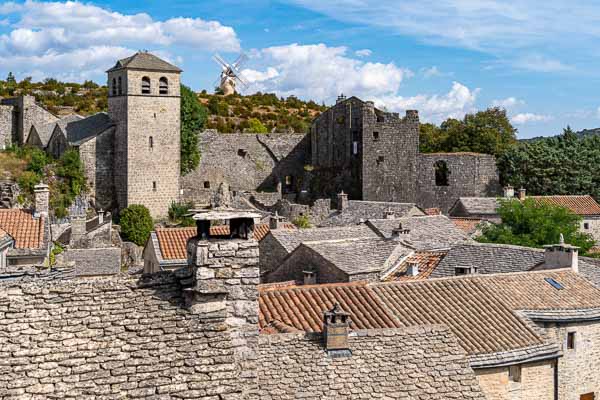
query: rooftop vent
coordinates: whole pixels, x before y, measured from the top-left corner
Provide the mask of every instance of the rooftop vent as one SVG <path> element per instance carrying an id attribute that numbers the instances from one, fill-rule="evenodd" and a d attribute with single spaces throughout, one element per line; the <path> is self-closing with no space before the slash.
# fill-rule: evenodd
<path id="1" fill-rule="evenodd" d="M 350 321 L 349 314 L 341 309 L 340 305 L 337 302 L 332 309 L 324 313 L 324 322 L 323 331 L 325 347 L 328 355 L 335 358 L 351 356 L 351 351 L 349 347 L 348 334 L 349 336 L 349 325 Z"/>
<path id="2" fill-rule="evenodd" d="M 393 228 L 391 235 L 391 239 L 396 240 L 408 240 L 410 236 L 410 231 L 409 229 L 405 229 L 403 228 L 401 222 L 397 228 Z"/>

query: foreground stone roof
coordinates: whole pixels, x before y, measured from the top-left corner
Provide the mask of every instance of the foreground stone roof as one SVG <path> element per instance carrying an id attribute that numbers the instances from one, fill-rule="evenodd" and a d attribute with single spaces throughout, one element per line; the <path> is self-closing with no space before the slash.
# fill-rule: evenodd
<path id="1" fill-rule="evenodd" d="M 349 339 L 352 355 L 348 357 L 330 358 L 322 348 L 320 335 L 291 334 L 265 335 L 260 338 L 261 345 L 258 363 L 265 366 L 259 383 L 262 399 L 338 399 L 342 398 L 437 399 L 484 399 L 474 375 L 468 364 L 465 354 L 448 328 L 437 326 L 423 326 L 425 327 L 366 331 L 357 331 Z"/>
<path id="2" fill-rule="evenodd" d="M 378 238 L 377 234 L 366 225 L 362 224 L 361 225 L 342 227 L 299 229 L 294 231 L 278 230 L 271 231 L 271 235 L 290 253 L 303 242 L 321 241 L 325 240 L 340 239 L 365 238 Z"/>

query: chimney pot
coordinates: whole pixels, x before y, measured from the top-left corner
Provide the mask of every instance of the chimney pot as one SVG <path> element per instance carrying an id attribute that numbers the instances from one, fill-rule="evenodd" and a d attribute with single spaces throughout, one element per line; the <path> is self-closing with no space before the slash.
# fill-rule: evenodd
<path id="1" fill-rule="evenodd" d="M 304 280 L 304 285 L 313 285 L 317 284 L 317 275 L 316 271 L 312 270 L 304 270 L 303 273 Z"/>
<path id="2" fill-rule="evenodd" d="M 384 212 L 384 218 L 387 219 L 394 219 L 395 217 L 395 213 L 390 209 L 389 209 Z"/>
<path id="3" fill-rule="evenodd" d="M 571 268 L 575 273 L 579 273 L 578 266 L 578 253 L 579 247 L 573 246 L 565 243 L 563 234 L 561 232 L 558 244 L 544 246 L 545 250 L 544 257 L 544 269 Z"/>
<path id="4" fill-rule="evenodd" d="M 331 357 L 342 357 L 351 355 L 351 351 L 349 347 L 349 342 L 348 338 L 349 332 L 349 313 L 343 311 L 337 302 L 332 309 L 324 313 L 324 320 L 323 331 L 325 346 L 328 353 Z"/>
<path id="5" fill-rule="evenodd" d="M 348 199 L 348 195 L 342 190 L 337 196 L 337 211 L 342 212 L 348 208 L 349 203 Z"/>
<path id="6" fill-rule="evenodd" d="M 34 201 L 35 205 L 34 214 L 35 217 L 48 216 L 49 208 L 49 188 L 47 184 L 40 183 L 34 187 Z"/>
<path id="7" fill-rule="evenodd" d="M 520 188 L 518 193 L 519 199 L 519 200 L 524 201 L 526 198 L 526 189 L 524 188 Z"/>
<path id="8" fill-rule="evenodd" d="M 391 236 L 391 239 L 400 241 L 401 240 L 408 240 L 410 236 L 410 231 L 409 229 L 405 229 L 403 228 L 401 222 L 397 228 L 393 228 Z"/>
<path id="9" fill-rule="evenodd" d="M 506 186 L 505 186 L 503 190 L 504 192 L 504 197 L 509 199 L 514 197 L 514 189 L 512 186 L 508 185 Z"/>
<path id="10" fill-rule="evenodd" d="M 274 230 L 279 229 L 280 218 L 277 211 L 276 211 L 274 215 L 271 216 L 269 222 L 269 226 L 270 230 Z"/>

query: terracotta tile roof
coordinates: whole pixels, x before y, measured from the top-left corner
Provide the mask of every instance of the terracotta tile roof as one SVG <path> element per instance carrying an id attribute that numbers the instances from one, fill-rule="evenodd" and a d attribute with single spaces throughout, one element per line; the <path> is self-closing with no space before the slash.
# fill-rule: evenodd
<path id="1" fill-rule="evenodd" d="M 187 259 L 186 246 L 187 240 L 196 234 L 196 227 L 185 227 L 183 228 L 156 228 L 156 234 L 162 256 L 165 260 L 183 259 Z M 254 238 L 259 241 L 269 232 L 269 224 L 255 224 Z M 210 234 L 216 236 L 229 235 L 229 226 L 225 225 L 220 226 L 212 226 L 210 229 Z M 294 225 L 290 223 L 285 223 L 283 228 L 289 230 L 296 229 Z"/>
<path id="2" fill-rule="evenodd" d="M 488 354 L 542 345 L 543 341 L 534 331 L 486 287 L 473 280 L 455 278 L 451 279 L 433 279 L 414 282 L 375 284 L 371 286 L 373 290 L 385 304 L 400 320 L 406 326 L 437 324 L 447 325 L 458 338 L 461 345 L 469 355 Z"/>
<path id="3" fill-rule="evenodd" d="M 424 208 L 424 213 L 427 215 L 441 215 L 442 213 L 440 208 L 426 208 L 425 210 Z"/>
<path id="4" fill-rule="evenodd" d="M 402 327 L 400 323 L 385 307 L 365 282 L 346 283 L 302 286 L 292 286 L 280 288 L 266 288 L 259 285 L 259 324 L 261 329 L 271 325 L 274 320 L 302 331 L 315 332 L 322 332 L 322 317 L 324 312 L 331 309 L 337 301 L 345 311 L 351 313 L 351 329 L 373 329 L 395 327 Z"/>
<path id="5" fill-rule="evenodd" d="M 463 217 L 465 218 L 457 217 L 451 217 L 452 222 L 460 229 L 464 232 L 469 235 L 473 234 L 477 230 L 477 226 L 484 220 L 477 218 L 471 218 Z"/>
<path id="6" fill-rule="evenodd" d="M 551 196 L 528 196 L 528 198 L 533 198 L 536 202 L 565 207 L 574 213 L 580 215 L 600 215 L 600 204 L 597 203 L 591 195 L 553 195 Z"/>
<path id="7" fill-rule="evenodd" d="M 43 244 L 44 240 L 44 228 L 45 218 L 34 218 L 31 213 L 20 209 L 0 209 L 0 227 L 14 238 L 15 242 L 15 248 L 20 249 L 40 248 Z"/>
<path id="8" fill-rule="evenodd" d="M 448 252 L 446 251 L 420 251 L 408 257 L 389 274 L 385 277 L 384 281 L 403 281 L 420 280 L 429 278 L 432 273 Z M 414 276 L 410 275 L 406 275 L 406 273 L 409 263 L 416 263 L 418 264 L 419 271 L 417 275 Z"/>

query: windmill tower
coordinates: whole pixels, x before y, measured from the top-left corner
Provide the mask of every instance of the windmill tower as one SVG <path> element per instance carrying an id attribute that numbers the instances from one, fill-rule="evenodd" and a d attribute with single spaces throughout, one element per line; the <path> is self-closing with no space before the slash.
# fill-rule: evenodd
<path id="1" fill-rule="evenodd" d="M 236 87 L 238 83 L 244 87 L 248 85 L 241 77 L 239 69 L 243 63 L 247 60 L 247 56 L 242 53 L 234 62 L 230 64 L 225 61 L 219 54 L 214 54 L 213 59 L 220 65 L 222 70 L 218 81 L 220 90 L 226 95 L 234 94 L 236 91 Z"/>

